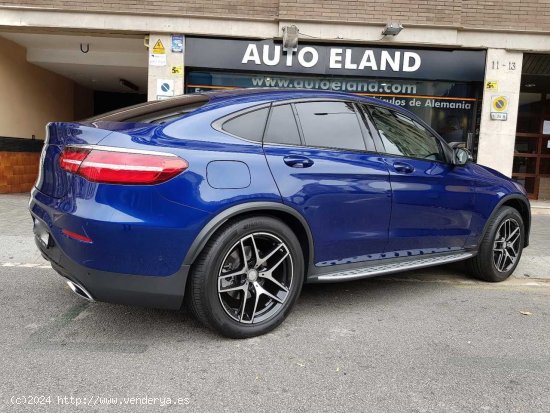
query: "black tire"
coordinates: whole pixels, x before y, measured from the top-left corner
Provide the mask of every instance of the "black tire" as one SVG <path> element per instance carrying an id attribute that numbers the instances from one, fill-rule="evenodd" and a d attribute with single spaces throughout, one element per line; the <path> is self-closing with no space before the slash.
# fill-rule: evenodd
<path id="1" fill-rule="evenodd" d="M 291 229 L 281 221 L 272 217 L 263 216 L 242 219 L 228 224 L 221 228 L 209 241 L 193 265 L 188 282 L 186 297 L 186 303 L 196 318 L 206 326 L 229 338 L 246 338 L 265 334 L 280 325 L 290 312 L 300 293 L 304 278 L 304 260 L 299 241 Z M 265 303 L 266 309 L 262 316 L 257 319 L 257 308 Z M 255 265 L 267 257 L 271 251 L 273 255 L 254 272 Z M 274 266 L 270 278 L 261 278 L 269 272 L 269 266 Z M 244 274 L 231 276 L 246 267 Z M 269 252 L 262 255 L 262 247 Z M 234 263 L 239 269 L 229 268 Z M 275 260 L 282 262 L 275 267 Z M 221 286 L 225 283 L 230 283 L 229 287 Z M 272 297 L 284 302 L 276 301 Z"/>
<path id="2" fill-rule="evenodd" d="M 491 282 L 498 282 L 506 280 L 514 271 L 518 264 L 522 253 L 524 242 L 525 232 L 523 220 L 519 212 L 515 208 L 505 206 L 500 208 L 490 221 L 482 240 L 476 256 L 468 260 L 469 271 L 475 277 L 481 280 Z M 505 229 L 504 227 L 508 222 L 511 228 L 516 226 L 519 230 L 519 237 L 515 243 L 515 250 L 507 246 L 510 242 L 503 242 Z M 510 253 L 508 259 L 504 252 L 497 252 L 504 249 Z M 516 251 L 515 259 L 512 262 L 511 251 Z"/>

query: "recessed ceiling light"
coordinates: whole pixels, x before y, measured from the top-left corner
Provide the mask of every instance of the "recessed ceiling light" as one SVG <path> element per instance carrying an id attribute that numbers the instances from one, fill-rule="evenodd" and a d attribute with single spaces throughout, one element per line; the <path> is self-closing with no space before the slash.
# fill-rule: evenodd
<path id="1" fill-rule="evenodd" d="M 523 87 L 530 88 L 534 87 L 537 85 L 533 83 L 528 83 L 523 85 L 525 86 Z"/>

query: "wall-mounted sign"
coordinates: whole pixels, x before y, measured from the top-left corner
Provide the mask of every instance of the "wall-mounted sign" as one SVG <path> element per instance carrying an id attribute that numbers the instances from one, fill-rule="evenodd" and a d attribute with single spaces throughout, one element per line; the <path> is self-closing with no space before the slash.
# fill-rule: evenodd
<path id="1" fill-rule="evenodd" d="M 492 91 L 497 92 L 498 90 L 498 81 L 494 80 L 489 80 L 485 82 L 485 89 L 489 91 Z"/>
<path id="2" fill-rule="evenodd" d="M 356 76 L 369 76 L 414 79 L 469 81 L 483 81 L 486 51 L 462 50 L 442 50 L 364 46 L 309 44 L 300 43 L 296 52 L 288 53 L 283 51 L 282 44 L 273 40 L 254 41 L 234 39 L 197 38 L 186 36 L 185 40 L 186 54 L 186 66 L 198 68 L 241 70 L 247 70 L 257 72 L 277 72 Z"/>
<path id="3" fill-rule="evenodd" d="M 166 66 L 167 59 L 166 58 L 166 52 L 161 40 L 157 39 L 154 45 L 149 52 L 149 66 Z"/>
<path id="4" fill-rule="evenodd" d="M 508 96 L 500 95 L 493 95 L 491 99 L 491 119 L 494 120 L 506 121 L 508 113 L 508 106 L 509 100 Z"/>
<path id="5" fill-rule="evenodd" d="M 184 74 L 183 73 L 183 65 L 177 65 L 175 66 L 171 66 L 171 74 L 176 75 Z"/>
<path id="6" fill-rule="evenodd" d="M 153 54 L 165 54 L 166 52 L 165 48 L 161 40 L 159 39 L 158 38 L 154 45 L 152 51 Z"/>
<path id="7" fill-rule="evenodd" d="M 157 79 L 157 97 L 162 96 L 174 96 L 174 80 L 172 79 Z"/>
<path id="8" fill-rule="evenodd" d="M 149 65 L 152 66 L 166 66 L 167 63 L 166 54 L 154 54 L 150 53 L 149 56 Z"/>
<path id="9" fill-rule="evenodd" d="M 183 35 L 172 35 L 171 38 L 171 51 L 174 53 L 183 53 L 183 49 L 184 37 Z"/>
<path id="10" fill-rule="evenodd" d="M 149 56 L 149 65 L 152 66 L 166 66 L 167 63 L 166 54 L 154 54 L 150 53 Z"/>

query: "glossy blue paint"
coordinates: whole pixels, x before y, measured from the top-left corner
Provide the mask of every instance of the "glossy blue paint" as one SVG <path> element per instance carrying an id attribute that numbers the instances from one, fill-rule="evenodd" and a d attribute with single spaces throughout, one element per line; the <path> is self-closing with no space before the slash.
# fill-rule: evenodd
<path id="1" fill-rule="evenodd" d="M 270 144 L 264 146 L 267 159 L 285 203 L 299 211 L 306 219 L 314 233 L 315 263 L 326 266 L 330 261 L 353 262 L 355 257 L 384 252 L 387 244 L 391 207 L 391 191 L 387 167 L 379 155 L 358 152 L 296 147 L 275 146 Z M 284 157 L 304 157 L 314 162 L 311 166 L 303 168 L 293 168 L 285 163 Z"/>
<path id="2" fill-rule="evenodd" d="M 313 263 L 323 266 L 467 248 L 476 248 L 486 222 L 496 206 L 505 197 L 516 196 L 528 202 L 520 189 L 509 179 L 484 167 L 470 163 L 460 167 L 444 163 L 390 156 L 376 153 L 262 144 L 243 140 L 215 129 L 212 122 L 243 109 L 276 101 L 307 98 L 353 100 L 403 110 L 381 101 L 346 94 L 312 91 L 260 91 L 234 91 L 210 95 L 210 101 L 196 110 L 164 125 L 125 122 L 53 123 L 48 126 L 49 138 L 44 150 L 40 177 L 32 194 L 31 213 L 46 223 L 55 242 L 70 259 L 87 268 L 118 273 L 154 276 L 167 276 L 178 271 L 192 243 L 205 226 L 228 208 L 252 202 L 273 202 L 286 204 L 303 216 L 313 235 Z M 167 182 L 151 186 L 133 186 L 97 184 L 61 170 L 58 165 L 58 158 L 64 146 L 86 144 L 172 153 L 188 161 L 189 169 Z M 61 234 L 63 228 L 89 237 L 94 241 L 87 245 Z M 411 173 L 406 172 L 407 164 L 414 169 Z M 221 163 L 212 170 L 212 162 Z M 310 164 L 296 165 L 309 159 Z"/>
<path id="3" fill-rule="evenodd" d="M 250 171 L 246 163 L 240 161 L 226 160 L 225 161 L 218 160 L 210 162 L 207 166 L 207 180 L 210 186 L 215 189 L 243 189 L 248 187 L 251 182 L 251 178 Z"/>
<path id="4" fill-rule="evenodd" d="M 389 170 L 393 197 L 388 251 L 415 249 L 423 250 L 427 253 L 434 249 L 443 247 L 452 248 L 463 248 L 471 230 L 472 213 L 475 208 L 475 200 L 473 178 L 468 166 L 455 166 L 442 162 L 414 159 L 406 159 L 402 157 L 383 155 Z M 399 167 L 404 164 L 411 167 L 405 171 Z"/>

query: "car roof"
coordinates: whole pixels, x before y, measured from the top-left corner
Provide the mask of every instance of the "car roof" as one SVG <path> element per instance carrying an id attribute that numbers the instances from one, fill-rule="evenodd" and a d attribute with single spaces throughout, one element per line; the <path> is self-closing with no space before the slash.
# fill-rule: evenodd
<path id="1" fill-rule="evenodd" d="M 241 102 L 248 101 L 270 100 L 271 101 L 286 100 L 306 98 L 319 98 L 348 99 L 366 101 L 374 103 L 384 102 L 378 99 L 358 95 L 350 93 L 309 89 L 292 89 L 270 88 L 237 88 L 207 92 L 202 93 L 209 97 L 211 101 L 226 101 L 237 100 Z"/>
<path id="2" fill-rule="evenodd" d="M 209 97 L 209 103 L 223 103 L 227 104 L 236 103 L 251 103 L 263 101 L 278 101 L 298 99 L 337 99 L 357 101 L 357 102 L 374 104 L 395 110 L 396 109 L 406 113 L 414 119 L 418 121 L 417 115 L 403 107 L 392 104 L 381 99 L 352 93 L 333 91 L 327 91 L 311 89 L 292 89 L 270 88 L 236 88 L 216 91 L 203 92 L 202 95 Z"/>
<path id="3" fill-rule="evenodd" d="M 270 101 L 278 101 L 300 99 L 342 99 L 375 104 L 392 109 L 398 108 L 407 112 L 415 118 L 414 114 L 402 108 L 379 99 L 350 93 L 304 89 L 257 88 L 237 88 L 189 94 L 158 101 L 151 101 L 101 114 L 85 120 L 85 122 L 104 121 L 110 121 L 121 122 L 150 113 L 165 110 L 170 110 L 184 105 L 195 104 L 211 104 L 215 106 L 222 104 L 252 103 Z"/>

